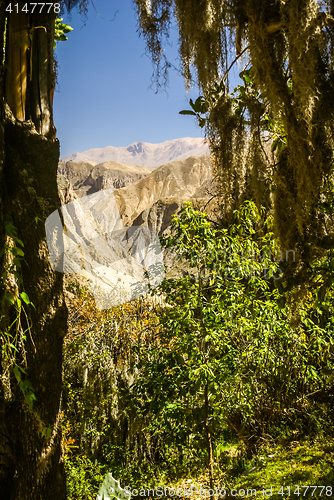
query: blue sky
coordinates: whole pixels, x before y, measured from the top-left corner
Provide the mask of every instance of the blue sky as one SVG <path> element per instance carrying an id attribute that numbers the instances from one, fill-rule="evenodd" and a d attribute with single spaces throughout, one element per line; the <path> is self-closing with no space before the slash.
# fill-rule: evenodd
<path id="1" fill-rule="evenodd" d="M 167 92 L 155 93 L 155 86 L 151 89 L 152 64 L 145 52 L 145 42 L 136 31 L 138 26 L 131 0 L 93 0 L 98 13 L 106 19 L 112 19 L 118 9 L 115 21 L 109 23 L 100 18 L 90 4 L 85 27 L 78 12 L 74 9 L 71 14 L 71 19 L 64 13 L 63 19 L 75 29 L 68 34 L 68 41 L 57 43 L 56 55 L 58 62 L 58 81 L 54 101 L 54 120 L 61 146 L 61 157 L 77 151 L 81 152 L 89 149 L 109 146 L 126 146 L 137 141 L 157 143 L 172 139 L 184 137 L 201 137 L 204 133 L 198 126 L 194 117 L 178 115 L 180 110 L 189 108 L 188 102 L 190 97 L 196 98 L 200 93 L 196 88 L 186 95 L 183 78 L 175 71 L 171 70 Z M 168 49 L 170 61 L 179 69 L 176 30 L 172 40 L 172 47 Z"/>

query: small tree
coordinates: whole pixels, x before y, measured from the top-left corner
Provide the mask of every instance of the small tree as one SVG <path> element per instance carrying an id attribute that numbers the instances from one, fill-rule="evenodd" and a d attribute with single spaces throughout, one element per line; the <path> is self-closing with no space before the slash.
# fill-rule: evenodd
<path id="1" fill-rule="evenodd" d="M 221 406 L 224 389 L 236 370 L 235 339 L 234 334 L 236 317 L 243 315 L 245 322 L 254 301 L 268 300 L 277 293 L 269 291 L 269 284 L 261 274 L 265 270 L 272 277 L 278 266 L 271 258 L 275 245 L 266 229 L 269 221 L 261 221 L 261 217 L 253 203 L 246 204 L 241 213 L 235 213 L 240 222 L 227 230 L 214 230 L 206 219 L 206 214 L 193 210 L 190 203 L 186 203 L 179 216 L 174 216 L 172 225 L 176 234 L 165 239 L 163 245 L 177 251 L 181 264 L 186 262 L 196 274 L 175 280 L 167 280 L 159 290 L 167 295 L 166 301 L 174 307 L 162 316 L 164 330 L 162 347 L 156 353 L 137 386 L 139 392 L 147 391 L 153 395 L 153 391 L 161 396 L 159 412 L 165 421 L 165 429 L 178 433 L 176 441 L 181 444 L 192 430 L 200 434 L 200 422 L 204 421 L 204 434 L 209 466 L 211 487 L 213 487 L 213 454 L 212 429 L 221 418 Z M 177 427 L 171 428 L 171 420 L 177 420 Z M 191 426 L 194 413 L 197 417 Z"/>
<path id="2" fill-rule="evenodd" d="M 159 428 L 164 434 L 165 443 L 178 447 L 182 456 L 181 447 L 196 448 L 196 441 L 204 443 L 208 459 L 211 488 L 213 487 L 215 448 L 226 424 L 235 431 L 249 449 L 282 421 L 289 427 L 297 425 L 295 417 L 299 411 L 304 419 L 313 403 L 307 399 L 307 394 L 322 387 L 325 381 L 320 376 L 322 370 L 329 362 L 317 348 L 319 341 L 327 353 L 331 351 L 330 322 L 323 328 L 313 327 L 312 334 L 302 334 L 301 327 L 291 328 L 289 318 L 296 304 L 286 305 L 279 288 L 283 288 L 283 279 L 277 258 L 279 252 L 270 228 L 274 222 L 252 202 L 246 202 L 239 211 L 235 211 L 236 222 L 227 229 L 219 230 L 212 228 L 204 213 L 194 211 L 189 202 L 173 220 L 174 234 L 164 240 L 163 245 L 174 249 L 178 254 L 181 264 L 186 264 L 195 272 L 177 280 L 166 280 L 160 288 L 171 308 L 166 308 L 161 317 L 162 329 L 160 345 L 153 350 L 151 359 L 146 363 L 139 380 L 134 387 L 136 404 L 146 414 L 152 414 L 151 432 Z"/>

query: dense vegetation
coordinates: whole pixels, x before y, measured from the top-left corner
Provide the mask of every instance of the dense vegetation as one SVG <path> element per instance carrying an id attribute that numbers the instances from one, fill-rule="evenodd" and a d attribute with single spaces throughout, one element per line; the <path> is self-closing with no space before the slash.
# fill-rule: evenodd
<path id="1" fill-rule="evenodd" d="M 159 484 L 174 484 L 183 478 L 206 476 L 207 485 L 231 487 L 231 478 L 243 472 L 264 447 L 274 449 L 278 444 L 316 439 L 323 435 L 331 435 L 333 394 L 333 287 L 324 287 L 323 273 L 330 263 L 325 260 L 314 260 L 311 271 L 313 284 L 301 295 L 297 289 L 285 289 L 284 275 L 280 266 L 286 263 L 272 233 L 273 219 L 253 202 L 247 202 L 234 214 L 235 222 L 226 229 L 215 229 L 204 213 L 193 210 L 189 202 L 174 219 L 172 235 L 163 240 L 163 245 L 174 249 L 181 263 L 186 263 L 194 271 L 180 279 L 166 280 L 153 294 L 164 300 L 154 303 L 143 299 L 96 314 L 91 298 L 82 292 L 72 305 L 71 331 L 65 345 L 65 441 L 70 498 L 90 498 L 106 472 L 110 470 L 133 488 L 147 488 Z M 238 450 L 233 458 L 228 454 L 229 446 Z M 257 457 L 257 469 L 262 467 Z"/>
<path id="2" fill-rule="evenodd" d="M 163 244 L 174 249 L 187 269 L 195 270 L 180 280 L 166 280 L 158 292 L 165 298 L 165 306 L 152 313 L 159 326 L 158 338 L 149 346 L 135 346 L 137 361 L 132 363 L 134 379 L 119 397 L 147 441 L 146 454 L 141 454 L 138 446 L 131 449 L 140 466 L 133 469 L 133 460 L 121 466 L 123 483 L 154 484 L 158 481 L 175 484 L 183 478 L 204 477 L 207 485 L 223 484 L 229 488 L 241 481 L 232 478 L 248 469 L 266 472 L 267 457 L 275 458 L 280 444 L 286 454 L 290 443 L 308 442 L 303 446 L 320 451 L 319 436 L 332 436 L 333 374 L 333 149 L 333 3 L 312 0 L 266 1 L 174 0 L 135 0 L 140 33 L 144 36 L 155 67 L 155 77 L 158 87 L 166 82 L 170 66 L 163 49 L 174 22 L 178 25 L 181 66 L 187 85 L 198 83 L 201 95 L 181 114 L 194 115 L 208 136 L 220 189 L 218 223 L 210 223 L 204 212 L 194 212 L 188 204 L 175 219 L 172 235 Z M 319 484 L 330 479 L 329 468 L 294 476 L 292 468 L 286 475 L 295 484 L 304 479 Z M 229 72 L 242 61 L 241 82 L 234 91 L 230 91 Z M 100 456 L 101 462 L 117 468 L 117 455 Z M 238 447 L 234 457 L 229 453 L 233 446 Z M 311 455 L 303 461 L 317 460 Z M 253 480 L 258 484 L 262 472 Z"/>

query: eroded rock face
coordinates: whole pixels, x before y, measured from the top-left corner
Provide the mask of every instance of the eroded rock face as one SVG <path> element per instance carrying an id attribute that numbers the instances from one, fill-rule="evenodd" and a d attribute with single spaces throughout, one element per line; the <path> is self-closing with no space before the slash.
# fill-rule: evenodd
<path id="1" fill-rule="evenodd" d="M 125 187 L 134 182 L 146 176 L 151 173 L 152 169 L 147 167 L 143 167 L 123 164 L 111 161 L 98 164 L 91 162 L 78 162 L 68 161 L 66 162 L 60 162 L 58 169 L 59 174 L 64 176 L 69 182 L 71 187 L 77 198 L 92 194 L 104 189 L 111 189 L 109 188 L 119 189 Z"/>
<path id="2" fill-rule="evenodd" d="M 87 192 L 84 194 L 92 194 L 102 190 L 111 188 L 118 189 L 125 187 L 130 184 L 142 178 L 144 175 L 137 173 L 126 173 L 119 170 L 109 170 L 101 166 L 97 166 L 93 168 L 88 177 L 83 183 L 81 187 L 81 193 L 85 191 Z M 87 190 L 83 189 L 83 188 L 87 187 Z"/>
<path id="3" fill-rule="evenodd" d="M 173 214 L 177 212 L 180 208 L 180 203 L 175 201 L 168 202 L 168 201 L 159 200 L 151 206 L 141 212 L 141 213 L 133 222 L 133 226 L 139 226 L 143 225 L 154 228 L 160 236 L 170 225 Z"/>
<path id="4" fill-rule="evenodd" d="M 184 201 L 189 201 L 195 197 L 199 198 L 210 197 L 209 191 L 204 197 L 206 190 L 212 183 L 212 171 L 211 160 L 209 156 L 195 156 L 182 160 L 174 161 L 156 169 L 152 172 L 147 177 L 119 190 L 115 191 L 115 196 L 123 221 L 126 226 L 134 224 L 134 221 L 141 216 L 143 221 L 148 219 L 148 211 L 159 201 L 163 202 L 163 205 L 170 206 L 174 204 L 181 206 Z M 156 212 L 158 221 L 162 219 L 158 217 L 159 212 L 159 204 L 153 211 L 151 215 L 152 222 Z"/>
<path id="5" fill-rule="evenodd" d="M 109 297 L 112 289 L 119 291 L 122 285 L 124 289 L 129 290 L 135 281 L 144 283 L 142 264 L 146 270 L 154 264 L 154 251 L 149 251 L 153 241 L 152 234 L 161 235 L 170 231 L 172 216 L 180 210 L 186 201 L 192 201 L 194 209 L 203 209 L 212 214 L 216 189 L 212 176 L 211 160 L 209 156 L 195 156 L 182 160 L 174 161 L 155 169 L 119 164 L 108 162 L 98 165 L 70 162 L 60 164 L 58 182 L 62 203 L 69 205 L 63 208 L 66 212 L 66 240 L 68 244 L 75 242 L 72 250 L 65 252 L 69 257 L 67 272 L 80 272 L 84 269 L 86 276 L 96 288 L 106 289 L 105 294 Z M 172 252 L 163 256 L 165 264 L 170 268 L 179 269 Z M 118 234 L 119 230 L 128 242 L 130 254 L 126 256 Z M 124 296 L 131 298 L 131 293 L 124 293 L 120 299 Z M 141 254 L 143 249 L 147 249 L 144 258 Z"/>
<path id="6" fill-rule="evenodd" d="M 86 162 L 75 162 L 69 161 L 67 162 L 60 162 L 58 165 L 58 173 L 64 175 L 68 180 L 72 186 L 76 186 L 88 177 L 91 170 L 97 163 L 88 161 Z"/>
<path id="7" fill-rule="evenodd" d="M 211 158 L 207 156 L 195 156 L 182 160 L 173 161 L 156 169 L 122 164 L 111 161 L 96 165 L 92 162 L 60 162 L 59 167 L 59 186 L 62 203 L 67 203 L 75 199 L 101 191 L 113 188 L 119 212 L 125 226 L 140 225 L 147 225 L 153 228 L 159 233 L 164 232 L 169 225 L 173 214 L 182 206 L 184 202 L 196 199 L 209 199 L 216 190 L 212 177 Z"/>
<path id="8" fill-rule="evenodd" d="M 114 198 L 114 189 L 107 189 L 75 200 L 62 206 L 60 211 L 56 210 L 46 219 L 45 226 L 50 259 L 54 269 L 65 274 L 71 273 L 82 274 L 90 281 L 90 286 L 93 292 L 97 309 L 106 309 L 129 301 L 148 292 L 148 283 L 154 288 L 164 279 L 163 256 L 156 233 L 153 229 L 145 226 L 125 228 L 118 213 L 118 208 Z"/>
<path id="9" fill-rule="evenodd" d="M 57 176 L 58 192 L 62 206 L 63 205 L 72 201 L 77 198 L 72 186 L 67 178 L 62 174 L 57 173 L 59 174 Z"/>

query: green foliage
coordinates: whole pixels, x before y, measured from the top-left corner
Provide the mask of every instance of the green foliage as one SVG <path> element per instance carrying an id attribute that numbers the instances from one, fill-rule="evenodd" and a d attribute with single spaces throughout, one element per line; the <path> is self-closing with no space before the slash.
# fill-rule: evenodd
<path id="1" fill-rule="evenodd" d="M 226 489 L 230 497 L 232 489 L 257 490 L 257 495 L 262 497 L 263 487 L 273 485 L 273 494 L 271 498 L 278 500 L 282 498 L 282 494 L 278 494 L 283 484 L 287 495 L 289 486 L 292 493 L 299 487 L 301 492 L 300 497 L 318 499 L 332 496 L 321 494 L 321 488 L 307 490 L 305 485 L 329 485 L 333 483 L 333 470 L 332 466 L 333 440 L 328 438 L 321 438 L 314 441 L 301 441 L 295 433 L 294 441 L 281 445 L 264 446 L 252 457 L 247 457 L 237 445 L 229 443 L 223 444 L 219 464 L 216 473 L 215 487 Z M 84 455 L 80 457 L 66 457 L 65 466 L 67 474 L 68 494 L 69 500 L 95 500 L 98 489 L 107 472 L 116 471 L 114 475 L 122 478 L 121 484 L 128 485 L 132 488 L 152 488 L 160 485 L 182 491 L 184 486 L 187 490 L 191 484 L 198 488 L 208 489 L 208 482 L 205 470 L 201 469 L 190 469 L 186 476 L 179 475 L 171 478 L 162 467 L 151 467 L 132 461 L 132 465 L 118 472 L 118 468 L 107 467 L 98 461 L 89 459 Z M 103 479 L 97 484 L 101 475 Z M 171 498 L 167 495 L 160 498 Z"/>
<path id="2" fill-rule="evenodd" d="M 137 442 L 137 454 L 141 455 L 144 449 L 149 454 L 150 443 L 146 442 L 146 436 L 140 432 L 139 437 L 136 422 L 138 417 L 129 410 L 123 400 L 123 396 L 129 393 L 129 386 L 136 374 L 139 361 L 147 359 L 151 347 L 156 341 L 159 329 L 154 311 L 150 305 L 141 299 L 104 311 L 96 311 L 93 297 L 86 293 L 79 292 L 79 297 L 71 301 L 69 321 L 69 333 L 65 339 L 64 352 L 64 400 L 66 404 L 65 411 L 65 448 L 68 444 L 69 450 L 77 446 L 82 453 L 110 461 L 120 461 L 123 465 L 127 459 L 127 451 Z"/>
<path id="3" fill-rule="evenodd" d="M 67 345 L 66 386 L 69 403 L 68 422 L 75 423 L 73 433 L 82 450 L 86 445 L 81 436 L 103 437 L 103 460 L 129 468 L 128 449 L 136 449 L 139 474 L 149 465 L 163 464 L 169 475 L 190 463 L 204 464 L 207 444 L 204 427 L 211 432 L 215 458 L 223 470 L 225 461 L 228 474 L 222 476 L 230 487 L 241 481 L 283 480 L 291 484 L 333 481 L 322 459 L 331 460 L 326 450 L 313 454 L 320 466 L 315 475 L 310 470 L 310 458 L 291 450 L 274 466 L 270 455 L 251 458 L 231 449 L 227 441 L 234 434 L 248 450 L 259 449 L 263 443 L 277 443 L 295 443 L 303 437 L 332 431 L 333 415 L 333 236 L 333 113 L 332 14 L 319 2 L 279 2 L 251 0 L 247 2 L 175 2 L 135 0 L 140 27 L 157 68 L 156 76 L 165 78 L 168 65 L 163 50 L 175 14 L 179 30 L 183 73 L 189 84 L 194 67 L 202 95 L 180 114 L 195 116 L 208 135 L 221 194 L 221 214 L 228 229 L 213 230 L 206 216 L 187 205 L 174 220 L 174 234 L 163 243 L 179 252 L 180 261 L 194 272 L 176 280 L 166 280 L 158 291 L 169 305 L 160 311 L 156 335 L 148 328 L 152 341 L 146 343 L 139 335 L 130 343 L 127 338 L 140 323 L 127 316 L 128 326 L 122 325 L 120 338 L 111 342 L 108 333 L 116 334 L 107 317 L 95 332 L 92 326 L 74 337 Z M 131 385 L 116 377 L 112 388 L 127 425 L 119 427 L 111 417 L 113 401 L 105 397 L 111 389 L 103 359 L 120 361 L 120 370 L 133 376 Z M 243 53 L 248 59 L 239 84 L 230 96 L 227 82 L 228 72 Z M 273 232 L 280 238 L 280 246 L 295 250 L 297 260 L 283 262 Z M 236 46 L 237 56 L 231 65 L 227 59 L 229 42 Z M 267 216 L 261 205 L 274 210 L 275 220 Z M 291 460 L 295 460 L 301 471 L 288 469 Z M 249 472 L 254 466 L 258 472 L 270 468 L 270 475 Z M 98 422 L 107 415 L 105 430 Z M 83 368 L 87 369 L 87 383 L 82 380 Z M 119 438 L 111 441 L 112 429 Z"/>
<path id="4" fill-rule="evenodd" d="M 184 115 L 189 115 L 196 116 L 198 120 L 199 125 L 202 129 L 205 125 L 205 119 L 200 115 L 207 112 L 207 104 L 203 96 L 199 96 L 194 103 L 192 99 L 190 99 L 189 103 L 193 110 L 183 110 L 179 112 L 179 114 Z"/>
<path id="5" fill-rule="evenodd" d="M 239 76 L 243 83 L 236 86 L 234 90 L 231 94 L 233 105 L 233 113 L 238 117 L 242 117 L 242 122 L 250 131 L 250 127 L 253 123 L 257 129 L 260 144 L 263 140 L 263 133 L 268 133 L 271 140 L 271 152 L 276 152 L 278 156 L 283 152 L 287 145 L 287 136 L 282 117 L 279 113 L 274 114 L 268 110 L 268 99 L 260 93 L 255 84 L 254 71 L 250 68 L 242 71 Z M 203 128 L 210 118 L 210 111 L 213 110 L 226 91 L 225 82 L 224 77 L 219 84 L 215 84 L 213 88 L 206 93 L 206 97 L 200 96 L 196 99 L 195 103 L 190 99 L 190 104 L 193 110 L 182 110 L 178 114 L 196 116 L 200 127 Z"/>
<path id="6" fill-rule="evenodd" d="M 13 372 L 21 390 L 24 396 L 25 401 L 31 411 L 32 409 L 34 400 L 36 400 L 35 394 L 34 394 L 32 385 L 29 379 L 22 380 L 22 374 L 27 375 L 27 373 L 22 367 L 15 365 L 13 369 Z"/>
<path id="7" fill-rule="evenodd" d="M 68 455 L 65 459 L 65 467 L 67 478 L 67 496 L 68 500 L 95 500 L 99 489 L 103 481 L 106 474 L 110 471 L 107 466 L 100 463 L 96 460 L 92 460 L 85 456 L 70 457 Z"/>
<path id="8" fill-rule="evenodd" d="M 54 49 L 56 49 L 56 42 L 59 41 L 64 41 L 68 40 L 68 37 L 66 37 L 65 33 L 68 33 L 74 29 L 70 26 L 61 22 L 64 18 L 57 18 L 55 22 L 55 34 L 54 45 Z"/>
<path id="9" fill-rule="evenodd" d="M 325 494 L 325 488 L 333 483 L 333 470 L 331 457 L 333 452 L 333 440 L 327 437 L 311 441 L 300 440 L 296 433 L 294 439 L 291 443 L 286 443 L 278 445 L 265 446 L 251 459 L 236 456 L 227 470 L 223 481 L 228 488 L 245 489 L 257 489 L 257 496 L 263 496 L 263 487 L 267 488 L 273 487 L 271 499 L 276 500 L 289 497 L 287 485 L 290 487 L 291 497 L 322 499 L 326 496 L 331 497 L 330 489 Z M 324 489 L 315 486 L 321 486 L 326 485 Z M 314 485 L 312 489 L 306 485 Z M 237 461 L 239 457 L 239 468 Z"/>
<path id="10" fill-rule="evenodd" d="M 334 20 L 330 2 L 307 0 L 301 4 L 296 1 L 280 2 L 250 0 L 246 2 L 222 2 L 182 0 L 168 2 L 156 0 L 153 7 L 144 0 L 135 0 L 141 34 L 145 37 L 148 49 L 157 68 L 163 60 L 167 71 L 168 65 L 164 51 L 164 43 L 168 38 L 171 27 L 176 25 L 179 33 L 179 51 L 186 85 L 198 84 L 202 97 L 198 104 L 208 104 L 203 114 L 199 106 L 182 112 L 197 117 L 200 126 L 206 126 L 206 133 L 214 161 L 215 177 L 218 181 L 221 212 L 225 224 L 231 224 L 233 210 L 239 207 L 245 199 L 255 199 L 258 205 L 274 208 L 275 220 L 275 233 L 283 247 L 299 251 L 305 267 L 324 250 L 324 241 L 333 234 L 333 221 L 322 213 L 324 198 L 324 187 L 328 178 L 333 176 L 334 142 L 333 112 L 334 108 L 333 41 L 331 30 Z M 242 55 L 245 66 L 241 76 L 243 82 L 237 87 L 235 95 L 230 95 L 227 76 Z M 222 92 L 215 92 L 222 84 L 226 84 Z M 272 152 L 265 144 L 268 139 L 271 143 Z M 159 80 L 160 73 L 157 69 L 155 75 Z"/>
<path id="11" fill-rule="evenodd" d="M 229 470 L 229 480 L 253 465 L 247 453 L 256 451 L 264 443 L 286 442 L 331 431 L 331 392 L 333 388 L 333 257 L 319 258 L 311 263 L 307 285 L 291 284 L 284 273 L 285 263 L 273 234 L 274 219 L 250 200 L 233 213 L 236 221 L 226 229 L 214 229 L 204 213 L 194 210 L 189 202 L 173 219 L 171 235 L 161 239 L 162 247 L 173 249 L 178 257 L 180 268 L 184 264 L 191 272 L 178 279 L 166 280 L 153 292 L 165 301 L 165 306 L 154 309 L 139 301 L 97 313 L 88 294 L 73 302 L 73 320 L 65 345 L 65 400 L 67 404 L 65 420 L 64 444 L 71 467 L 71 484 L 90 482 L 73 463 L 84 454 L 101 467 L 106 464 L 124 484 L 151 486 L 158 477 L 167 480 L 190 476 L 194 470 L 202 471 L 210 456 L 207 433 L 211 435 L 215 466 L 214 478 Z M 229 456 L 232 440 L 242 442 L 246 455 Z"/>
<path id="12" fill-rule="evenodd" d="M 332 387 L 330 380 L 321 375 L 324 369 L 332 370 L 332 318 L 326 320 L 321 326 L 311 319 L 313 315 L 306 303 L 296 303 L 291 294 L 289 307 L 283 300 L 284 282 L 275 257 L 278 253 L 277 245 L 270 230 L 273 222 L 262 209 L 258 210 L 253 202 L 247 202 L 235 213 L 236 223 L 226 229 L 219 230 L 213 229 L 203 213 L 193 210 L 188 202 L 173 222 L 174 234 L 164 240 L 163 245 L 175 248 L 178 252 L 181 263 L 184 258 L 196 273 L 178 280 L 165 280 L 160 289 L 171 308 L 164 311 L 160 319 L 162 324 L 161 342 L 153 349 L 150 360 L 141 367 L 142 373 L 132 389 L 138 414 L 151 415 L 150 432 L 162 434 L 164 441 L 182 448 L 203 447 L 205 440 L 203 434 L 203 421 L 205 413 L 204 388 L 208 387 L 210 428 L 217 437 L 227 423 L 248 446 L 269 435 L 274 436 L 280 428 L 298 428 L 302 432 L 317 431 L 324 414 L 307 395 Z M 303 320 L 293 326 L 289 316 L 297 311 Z"/>
<path id="13" fill-rule="evenodd" d="M 0 253 L 4 263 L 2 277 L 2 285 L 4 290 L 2 300 L 2 326 L 0 333 L 2 368 L 2 383 L 8 384 L 8 379 L 12 370 L 24 398 L 24 400 L 30 410 L 33 408 L 33 401 L 36 399 L 31 382 L 28 378 L 27 371 L 27 365 L 24 344 L 26 340 L 27 331 L 31 335 L 30 331 L 31 325 L 29 313 L 23 305 L 28 306 L 35 307 L 26 292 L 23 291 L 23 282 L 21 268 L 24 260 L 23 241 L 17 237 L 17 230 L 12 223 L 6 221 L 5 226 L 6 242 Z"/>

